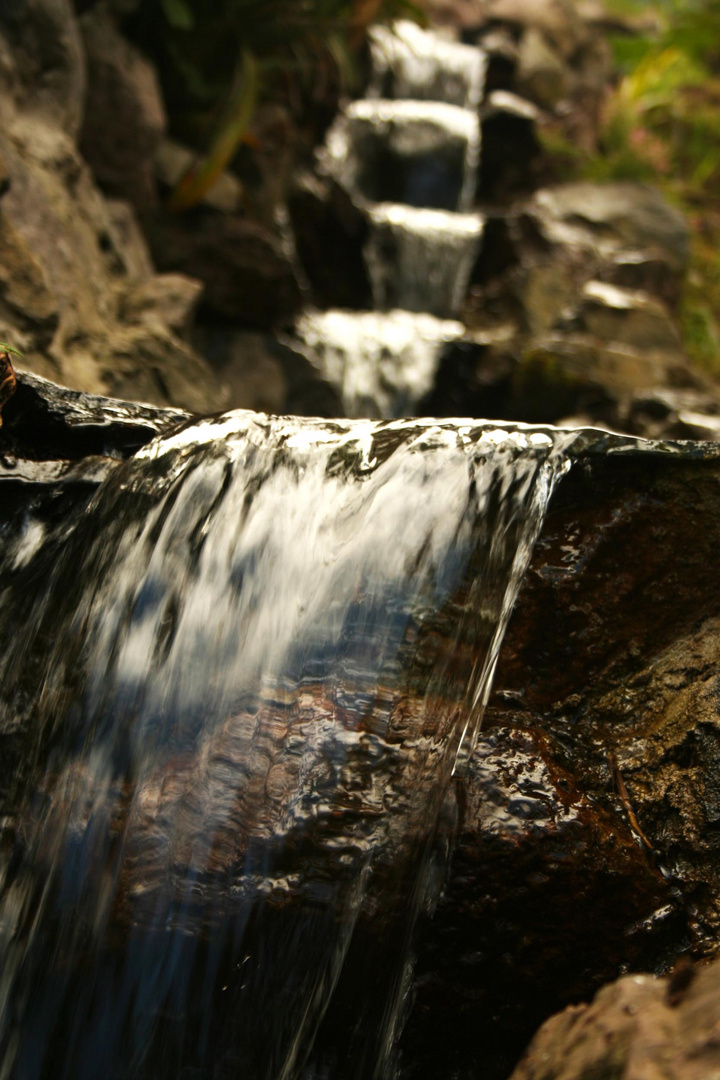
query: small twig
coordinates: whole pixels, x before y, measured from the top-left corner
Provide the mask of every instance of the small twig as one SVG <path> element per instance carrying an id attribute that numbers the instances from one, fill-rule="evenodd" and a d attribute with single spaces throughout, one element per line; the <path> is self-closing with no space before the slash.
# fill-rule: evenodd
<path id="1" fill-rule="evenodd" d="M 608 760 L 615 782 L 618 794 L 628 816 L 631 828 L 645 846 L 650 851 L 655 851 L 652 844 L 642 829 L 640 825 L 631 803 L 624 780 L 620 771 L 614 751 L 608 751 Z"/>

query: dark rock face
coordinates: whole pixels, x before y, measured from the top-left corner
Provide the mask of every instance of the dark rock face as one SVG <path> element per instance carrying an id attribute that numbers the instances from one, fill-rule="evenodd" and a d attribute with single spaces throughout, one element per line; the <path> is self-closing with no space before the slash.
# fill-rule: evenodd
<path id="1" fill-rule="evenodd" d="M 288 342 L 267 333 L 235 329 L 232 325 L 215 326 L 211 322 L 198 325 L 194 340 L 196 345 L 207 358 L 227 388 L 232 407 L 280 415 L 339 417 L 343 416 L 343 404 L 333 387 L 323 379 L 315 366 Z"/>
<path id="2" fill-rule="evenodd" d="M 698 460 L 644 455 L 589 457 L 576 465 L 557 491 L 506 636 L 485 724 L 468 775 L 458 781 L 459 834 L 447 887 L 419 945 L 413 1007 L 403 1038 L 407 1077 L 442 1076 L 450 1045 L 452 1077 L 506 1077 L 519 1051 L 548 1011 L 589 998 L 604 982 L 626 971 L 668 971 L 680 954 L 701 958 L 716 955 L 720 894 L 716 832 L 718 621 L 720 598 L 713 553 L 720 537 L 720 467 L 712 457 Z M 544 1042 L 523 1077 L 561 1076 L 563 1037 L 557 1036 L 554 1071 L 542 1072 Z"/>
<path id="3" fill-rule="evenodd" d="M 155 72 L 147 60 L 120 33 L 110 13 L 102 8 L 94 8 L 83 16 L 80 22 L 87 67 L 87 91 L 80 140 L 80 149 L 102 188 L 112 196 L 126 199 L 141 209 L 153 205 L 157 199 L 154 176 L 154 158 L 166 127 L 165 111 Z"/>
<path id="4" fill-rule="evenodd" d="M 498 90 L 490 94 L 482 110 L 482 152 L 477 195 L 481 203 L 505 203 L 534 189 L 537 185 L 537 171 L 541 153 L 536 131 L 538 112 L 533 105 L 514 94 Z"/>
<path id="5" fill-rule="evenodd" d="M 368 221 L 341 187 L 328 178 L 305 173 L 297 179 L 289 198 L 289 209 L 299 258 L 309 278 L 314 301 L 317 306 L 362 310 L 371 307 L 371 288 L 363 251 L 368 233 Z"/>
<path id="6" fill-rule="evenodd" d="M 299 307 L 300 295 L 292 266 L 282 246 L 281 238 L 262 226 L 238 215 L 222 214 L 210 208 L 201 207 L 183 216 L 160 212 L 145 221 L 151 250 L 159 271 L 185 274 L 199 279 L 204 283 L 203 305 L 207 311 L 226 319 L 238 321 L 248 328 L 267 329 L 291 322 Z"/>
<path id="7" fill-rule="evenodd" d="M 181 424 L 190 418 L 190 414 L 174 409 L 159 409 L 131 402 L 86 394 L 64 388 L 31 373 L 20 373 L 15 393 L 4 405 L 0 445 L 3 456 L 35 461 L 78 461 L 85 457 L 101 456 L 116 460 L 128 457 L 157 435 Z M 11 479 L 6 459 L 5 464 L 5 479 Z"/>

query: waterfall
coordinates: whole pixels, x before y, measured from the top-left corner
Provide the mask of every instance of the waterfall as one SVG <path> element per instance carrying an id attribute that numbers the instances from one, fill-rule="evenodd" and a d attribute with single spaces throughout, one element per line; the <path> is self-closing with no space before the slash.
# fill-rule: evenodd
<path id="1" fill-rule="evenodd" d="M 466 291 L 483 231 L 483 220 L 480 214 L 461 214 L 382 203 L 369 209 L 371 228 L 365 251 L 375 303 L 380 310 L 395 309 L 427 313 L 444 318 L 450 317 L 458 311 Z"/>
<path id="2" fill-rule="evenodd" d="M 452 775 L 472 747 L 508 618 L 555 482 L 567 467 L 571 433 L 471 421 L 307 421 L 234 413 L 183 427 L 156 440 L 113 471 L 51 552 L 30 551 L 27 564 L 36 592 L 0 596 L 0 624 L 7 645 L 0 670 L 0 717 L 23 716 L 25 756 L 3 811 L 3 844 L 0 848 L 0 1076 L 5 1080 L 206 1080 L 241 1076 L 258 1080 L 364 1080 L 393 1076 L 392 1051 L 402 1012 L 415 917 L 438 897 L 437 860 L 451 838 L 442 817 Z"/>
<path id="3" fill-rule="evenodd" d="M 480 49 L 444 39 L 436 33 L 428 33 L 408 20 L 398 20 L 392 28 L 380 25 L 371 28 L 370 34 L 373 69 L 368 96 L 384 99 L 434 100 L 443 101 L 471 110 L 477 110 L 481 100 L 487 68 L 487 55 Z"/>
<path id="4" fill-rule="evenodd" d="M 361 201 L 386 201 L 403 202 L 412 206 L 452 210 L 466 210 L 474 186 L 480 142 L 480 127 L 477 113 L 444 102 L 407 100 L 395 101 L 364 99 L 350 104 L 330 129 L 321 158 L 324 168 Z"/>
<path id="5" fill-rule="evenodd" d="M 461 337 L 464 329 L 461 323 L 451 320 L 440 320 L 424 313 L 416 314 L 401 310 L 384 313 L 367 312 L 359 313 L 332 310 L 323 313 L 305 312 L 298 324 L 298 332 L 331 383 L 340 390 L 347 410 L 355 417 L 373 417 L 379 409 L 385 416 L 397 418 L 417 413 L 422 401 L 433 387 L 443 346 Z"/>
<path id="6" fill-rule="evenodd" d="M 374 27 L 371 33 L 372 74 L 367 98 L 350 103 L 333 123 L 319 156 L 319 168 L 347 191 L 368 220 L 368 239 L 363 249 L 376 307 L 387 316 L 335 311 L 302 316 L 295 329 L 310 358 L 341 393 L 347 414 L 393 417 L 408 411 L 406 389 L 409 382 L 431 388 L 446 338 L 446 330 L 432 329 L 427 316 L 452 321 L 460 311 L 483 235 L 483 217 L 473 211 L 481 150 L 480 108 L 488 59 L 481 49 L 443 39 L 439 34 L 400 20 L 391 27 Z M 326 347 L 316 331 L 320 325 L 334 327 L 343 322 L 348 348 Z M 359 395 L 355 389 L 357 372 L 362 370 L 365 389 Z M 358 357 L 358 344 L 368 342 L 367 354 Z M 378 395 L 370 398 L 365 390 L 374 384 Z M 424 315 L 424 319 L 409 319 L 408 312 Z M 427 351 L 430 340 L 435 339 L 435 350 Z M 344 355 L 347 369 L 337 362 Z"/>

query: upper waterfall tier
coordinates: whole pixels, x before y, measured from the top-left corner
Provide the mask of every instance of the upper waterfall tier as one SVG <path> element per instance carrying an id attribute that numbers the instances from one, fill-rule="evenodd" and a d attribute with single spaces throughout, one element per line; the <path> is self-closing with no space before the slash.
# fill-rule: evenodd
<path id="1" fill-rule="evenodd" d="M 445 319 L 457 314 L 464 297 L 483 233 L 484 220 L 480 214 L 463 214 L 384 203 L 369 207 L 370 233 L 365 252 L 375 303 L 381 311 L 396 308 L 416 312 L 426 312 Z"/>
<path id="2" fill-rule="evenodd" d="M 402 20 L 389 27 L 379 25 L 372 28 L 370 34 L 373 70 L 368 96 L 380 98 L 437 100 L 470 109 L 477 109 L 482 98 L 487 68 L 487 55 L 477 47 L 449 41 L 430 31 L 424 31 L 412 22 Z"/>
<path id="3" fill-rule="evenodd" d="M 384 313 L 330 310 L 323 312 L 305 312 L 296 326 L 296 333 L 306 347 L 312 361 L 340 394 L 346 411 L 350 416 L 395 418 L 418 413 L 421 402 L 433 387 L 445 345 L 462 337 L 466 328 L 458 321 L 438 319 L 428 314 L 397 310 Z"/>
<path id="4" fill-rule="evenodd" d="M 320 166 L 360 201 L 405 203 L 413 206 L 450 210 L 467 210 L 472 204 L 477 180 L 481 135 L 477 112 L 444 102 L 403 100 L 399 101 L 365 99 L 351 103 L 330 128 L 320 159 Z"/>

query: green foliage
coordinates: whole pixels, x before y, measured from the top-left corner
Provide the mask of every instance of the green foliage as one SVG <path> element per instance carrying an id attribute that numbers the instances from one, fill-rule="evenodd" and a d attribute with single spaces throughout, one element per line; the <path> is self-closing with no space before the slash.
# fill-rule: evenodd
<path id="1" fill-rule="evenodd" d="M 24 360 L 24 354 L 12 347 L 6 343 L 0 341 L 0 352 L 9 353 L 18 357 Z"/>
<path id="2" fill-rule="evenodd" d="M 585 156 L 554 130 L 545 134 L 544 142 L 559 177 L 650 182 L 660 186 L 668 198 L 686 212 L 692 229 L 691 264 L 681 304 L 680 318 L 688 355 L 699 365 L 720 376 L 720 3 L 716 0 L 656 0 L 655 4 L 630 0 L 605 0 L 607 7 L 622 14 L 643 17 L 643 24 L 657 23 L 659 32 L 620 36 L 612 42 L 618 81 L 606 104 L 599 154 Z"/>

